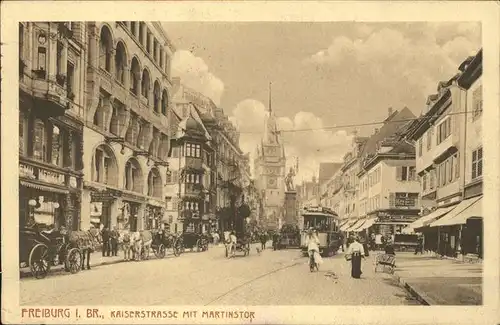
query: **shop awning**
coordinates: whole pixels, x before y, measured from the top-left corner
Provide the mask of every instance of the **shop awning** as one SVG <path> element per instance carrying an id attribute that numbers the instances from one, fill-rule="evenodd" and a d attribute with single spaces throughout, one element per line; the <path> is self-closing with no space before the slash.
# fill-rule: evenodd
<path id="1" fill-rule="evenodd" d="M 345 225 L 351 220 L 348 219 L 344 219 L 346 220 L 341 220 L 338 226 L 339 228 L 339 229 Z"/>
<path id="2" fill-rule="evenodd" d="M 377 218 L 371 218 L 367 219 L 358 229 L 355 230 L 357 231 L 361 231 L 370 228 L 376 222 Z"/>
<path id="3" fill-rule="evenodd" d="M 22 185 L 26 187 L 32 188 L 43 191 L 58 193 L 63 194 L 68 194 L 69 192 L 70 191 L 66 189 L 62 189 L 55 187 L 43 185 L 21 180 L 20 182 L 21 184 Z"/>
<path id="4" fill-rule="evenodd" d="M 352 231 L 358 232 L 362 230 L 364 225 L 367 221 L 366 219 L 361 219 L 363 220 L 359 220 L 361 221 L 359 222 L 354 226 L 349 230 Z"/>
<path id="5" fill-rule="evenodd" d="M 365 220 L 366 219 L 359 219 L 344 231 L 349 232 L 354 231 L 354 229 L 358 228 Z"/>
<path id="6" fill-rule="evenodd" d="M 409 228 L 414 229 L 420 228 L 425 226 L 446 214 L 450 211 L 456 207 L 457 206 L 451 206 L 443 208 L 439 208 L 427 215 L 420 218 L 412 223 L 408 225 Z"/>
<path id="7" fill-rule="evenodd" d="M 353 225 L 358 221 L 357 219 L 353 220 L 354 219 L 349 219 L 347 222 L 340 227 L 340 231 L 347 231 L 348 228 L 351 228 L 349 227 Z"/>
<path id="8" fill-rule="evenodd" d="M 481 217 L 474 214 L 481 214 L 481 207 L 482 197 L 476 197 L 461 201 L 449 214 L 442 218 L 430 224 L 430 227 L 435 227 L 456 225 L 465 224 L 467 219 L 471 217 Z M 472 207 L 477 204 L 479 206 Z M 470 210 L 469 208 L 474 208 Z"/>

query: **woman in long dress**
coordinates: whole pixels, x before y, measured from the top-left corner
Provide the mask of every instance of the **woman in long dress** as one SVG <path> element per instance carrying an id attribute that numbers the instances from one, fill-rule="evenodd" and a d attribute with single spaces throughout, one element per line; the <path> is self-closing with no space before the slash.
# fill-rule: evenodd
<path id="1" fill-rule="evenodd" d="M 365 254 L 363 245 L 359 242 L 357 237 L 354 237 L 353 241 L 349 246 L 347 254 L 351 256 L 351 277 L 359 279 L 362 273 L 361 268 L 361 258 L 365 259 Z"/>

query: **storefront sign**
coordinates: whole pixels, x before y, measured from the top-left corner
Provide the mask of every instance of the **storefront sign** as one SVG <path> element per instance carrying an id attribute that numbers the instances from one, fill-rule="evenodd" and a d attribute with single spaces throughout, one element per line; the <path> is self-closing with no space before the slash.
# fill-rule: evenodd
<path id="1" fill-rule="evenodd" d="M 23 164 L 19 164 L 19 173 L 20 177 L 24 177 L 32 179 L 35 179 L 34 168 L 35 167 Z"/>
<path id="2" fill-rule="evenodd" d="M 42 169 L 39 169 L 38 178 L 40 180 L 48 183 L 60 185 L 65 185 L 65 178 L 63 174 L 58 173 Z"/>
<path id="3" fill-rule="evenodd" d="M 379 213 L 378 218 L 378 222 L 411 222 L 416 220 L 420 216 L 414 215 L 416 216 L 406 215 L 389 215 L 386 213 Z"/>
<path id="4" fill-rule="evenodd" d="M 404 193 L 396 193 L 395 198 L 395 206 L 398 207 L 415 207 L 416 205 L 416 201 L 418 197 L 418 195 L 413 195 L 411 192 L 410 194 Z"/>
<path id="5" fill-rule="evenodd" d="M 109 191 L 106 191 L 102 192 L 91 192 L 91 201 L 94 202 L 100 202 L 114 200 L 115 198 L 114 193 L 108 192 Z"/>

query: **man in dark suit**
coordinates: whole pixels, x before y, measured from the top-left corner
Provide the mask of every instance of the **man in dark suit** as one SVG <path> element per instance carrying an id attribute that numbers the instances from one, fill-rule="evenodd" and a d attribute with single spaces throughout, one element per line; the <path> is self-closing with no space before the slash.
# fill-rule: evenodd
<path id="1" fill-rule="evenodd" d="M 102 256 L 110 256 L 110 233 L 106 226 L 104 227 L 101 232 L 102 241 L 103 243 L 102 252 Z"/>

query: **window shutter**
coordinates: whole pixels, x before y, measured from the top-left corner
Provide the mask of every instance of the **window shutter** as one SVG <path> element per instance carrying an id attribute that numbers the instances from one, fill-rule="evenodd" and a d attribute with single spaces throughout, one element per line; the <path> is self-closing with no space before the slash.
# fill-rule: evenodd
<path id="1" fill-rule="evenodd" d="M 402 167 L 400 166 L 396 168 L 396 175 L 397 173 L 396 177 L 397 181 L 402 181 Z"/>

